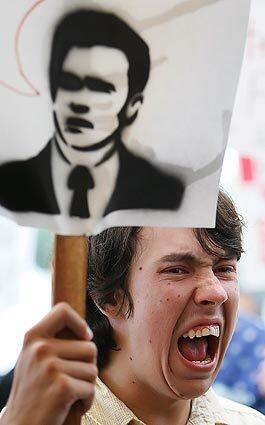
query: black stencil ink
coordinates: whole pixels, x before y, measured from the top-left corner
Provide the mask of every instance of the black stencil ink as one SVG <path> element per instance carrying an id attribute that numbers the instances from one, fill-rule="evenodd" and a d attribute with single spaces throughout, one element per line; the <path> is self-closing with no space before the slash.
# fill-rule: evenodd
<path id="1" fill-rule="evenodd" d="M 51 142 L 37 156 L 26 161 L 17 161 L 5 164 L 0 167 L 0 204 L 4 207 L 10 210 L 23 212 L 34 211 L 47 214 L 59 214 L 60 210 L 56 199 L 52 180 L 51 161 Z"/>
<path id="2" fill-rule="evenodd" d="M 76 75 L 69 73 L 62 73 L 58 82 L 58 86 L 66 90 L 73 91 L 77 91 L 81 90 L 85 87 L 91 90 L 105 93 L 109 93 L 116 90 L 114 85 L 100 79 L 92 77 L 85 77 L 83 80 Z"/>
<path id="3" fill-rule="evenodd" d="M 54 104 L 54 113 L 55 135 L 38 155 L 28 160 L 6 163 L 0 167 L 0 204 L 10 210 L 23 212 L 33 211 L 56 215 L 61 212 L 55 196 L 51 165 L 51 152 L 52 144 L 56 144 L 61 160 L 71 164 L 71 153 L 79 152 L 81 157 L 82 153 L 97 152 L 109 145 L 94 167 L 102 167 L 116 153 L 118 157 L 118 167 L 115 187 L 106 206 L 104 215 L 114 211 L 128 209 L 142 209 L 177 210 L 181 205 L 185 189 L 183 179 L 162 171 L 147 160 L 127 149 L 123 142 L 123 131 L 136 120 L 145 97 L 144 92 L 150 76 L 150 56 L 148 44 L 128 24 L 118 17 L 110 13 L 84 9 L 73 12 L 63 18 L 56 28 L 52 43 L 49 73 L 51 97 Z M 126 64 L 126 97 L 117 113 L 113 113 L 111 108 L 123 89 L 118 82 L 112 81 L 106 70 L 106 78 L 93 75 L 89 67 L 93 61 L 85 60 L 88 67 L 85 73 L 80 72 L 78 61 L 72 61 L 72 69 L 65 69 L 70 54 L 90 55 L 103 49 L 121 58 L 122 64 Z M 73 190 L 73 195 L 69 215 L 88 219 L 90 213 L 87 198 L 90 189 L 99 190 L 103 188 L 95 186 L 92 167 L 79 166 L 75 161 L 76 168 L 72 169 L 70 177 L 65 183 L 65 191 Z M 95 102 L 90 101 L 93 96 L 105 96 L 106 117 L 111 116 L 111 125 L 104 137 L 100 135 L 93 110 Z"/>
<path id="4" fill-rule="evenodd" d="M 73 170 L 70 175 L 68 181 L 68 187 L 74 191 L 73 197 L 70 209 L 70 216 L 78 217 L 83 218 L 89 218 L 90 216 L 89 208 L 87 198 L 87 191 L 94 188 L 94 182 L 91 174 L 86 167 L 80 166 L 76 166 Z"/>
<path id="5" fill-rule="evenodd" d="M 93 129 L 94 127 L 92 123 L 86 120 L 79 118 L 73 117 L 71 117 L 67 119 L 66 124 L 69 127 L 80 127 L 89 128 Z"/>
<path id="6" fill-rule="evenodd" d="M 88 106 L 79 104 L 71 103 L 70 106 L 71 110 L 75 113 L 80 114 L 85 114 L 89 112 L 89 108 Z"/>

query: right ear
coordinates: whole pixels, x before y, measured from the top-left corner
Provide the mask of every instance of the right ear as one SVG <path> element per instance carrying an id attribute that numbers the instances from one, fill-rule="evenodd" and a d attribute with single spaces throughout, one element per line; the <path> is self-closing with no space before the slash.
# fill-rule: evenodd
<path id="1" fill-rule="evenodd" d="M 108 303 L 103 306 L 105 307 L 101 307 L 96 303 L 97 307 L 101 312 L 104 315 L 110 320 L 112 319 L 116 319 L 117 320 L 125 318 L 125 314 L 123 312 L 123 303 L 124 297 L 122 292 L 120 288 L 118 290 L 114 292 L 113 301 L 112 303 Z"/>
<path id="2" fill-rule="evenodd" d="M 126 109 L 125 113 L 127 124 L 128 125 L 132 124 L 137 117 L 142 104 L 143 104 L 143 102 L 144 98 L 142 93 L 136 93 L 128 103 Z"/>

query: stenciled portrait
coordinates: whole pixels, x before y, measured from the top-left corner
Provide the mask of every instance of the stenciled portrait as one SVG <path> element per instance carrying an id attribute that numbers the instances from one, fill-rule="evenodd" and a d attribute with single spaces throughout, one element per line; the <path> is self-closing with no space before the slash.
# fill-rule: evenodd
<path id="1" fill-rule="evenodd" d="M 46 92 L 50 102 L 39 130 L 28 142 L 24 131 L 18 133 L 10 127 L 10 138 L 14 132 L 16 141 L 21 138 L 19 148 L 36 143 L 40 147 L 34 153 L 15 157 L 10 154 L 0 165 L 0 210 L 27 224 L 27 217 L 37 225 L 38 219 L 51 230 L 57 230 L 58 218 L 62 217 L 59 227 L 59 232 L 90 233 L 94 228 L 112 225 L 126 225 L 128 220 L 137 225 L 144 225 L 146 217 L 155 225 L 192 225 L 195 216 L 189 205 L 196 204 L 196 189 L 189 189 L 199 183 L 197 194 L 207 193 L 212 207 L 208 214 L 198 207 L 198 221 L 209 227 L 214 223 L 216 195 L 232 113 L 234 97 L 243 52 L 247 13 L 230 33 L 240 30 L 241 34 L 229 49 L 237 49 L 237 61 L 234 65 L 228 86 L 234 89 L 233 93 L 218 93 L 224 100 L 216 99 L 218 122 L 218 137 L 216 137 L 214 120 L 211 116 L 211 103 L 218 92 L 209 86 L 204 105 L 198 105 L 198 87 L 192 87 L 195 81 L 204 85 L 204 81 L 194 78 L 197 70 L 189 71 L 193 76 L 189 86 L 187 78 L 183 78 L 183 61 L 187 61 L 186 66 L 192 66 L 192 46 L 184 42 L 182 47 L 178 37 L 184 30 L 184 23 L 196 23 L 199 15 L 214 21 L 220 7 L 226 8 L 226 3 L 212 0 L 201 6 L 195 1 L 177 2 L 173 8 L 163 6 L 149 23 L 150 12 L 143 6 L 143 21 L 137 21 L 132 2 L 129 2 L 126 13 L 113 1 L 113 9 L 105 4 L 100 8 L 89 2 L 76 2 L 76 7 L 55 8 L 54 25 L 49 27 L 50 43 L 46 73 L 47 85 Z M 34 94 L 30 100 L 14 87 L 2 84 L 0 88 L 18 115 L 28 108 L 29 126 L 34 119 Z M 207 140 L 201 140 L 201 149 L 205 152 L 198 161 L 198 146 L 193 150 L 194 140 L 203 129 L 189 109 L 202 108 L 208 127 Z M 35 23 L 31 31 L 38 33 L 36 11 L 42 7 L 43 17 L 51 13 L 51 2 L 47 1 L 30 11 L 30 24 Z M 27 14 L 21 21 L 18 35 L 23 39 L 23 26 L 29 26 Z M 49 113 L 52 124 L 43 130 Z M 192 130 L 183 135 L 183 122 Z M 219 72 L 214 68 L 208 72 L 216 78 Z M 165 36 L 175 33 L 177 43 Z M 186 85 L 185 90 L 177 90 L 181 85 L 181 78 Z M 161 212 L 166 212 L 166 221 L 161 223 Z M 215 40 L 221 45 L 223 41 L 219 33 Z M 17 107 L 13 106 L 14 98 L 18 98 Z M 36 93 L 39 102 L 42 93 Z M 226 68 L 225 58 L 220 58 Z M 236 25 L 236 17 L 230 12 Z M 175 66 L 182 61 L 182 67 Z M 50 135 L 46 129 L 52 128 Z M 6 127 L 4 120 L 0 125 Z M 160 45 L 158 50 L 155 41 Z M 176 86 L 174 79 L 179 80 Z"/>

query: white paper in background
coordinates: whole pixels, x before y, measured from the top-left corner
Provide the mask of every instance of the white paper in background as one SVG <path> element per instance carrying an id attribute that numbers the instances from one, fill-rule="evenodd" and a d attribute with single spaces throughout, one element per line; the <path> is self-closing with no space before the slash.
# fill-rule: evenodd
<path id="1" fill-rule="evenodd" d="M 61 234 L 78 234 L 96 232 L 108 226 L 131 225 L 194 227 L 213 227 L 215 223 L 216 204 L 221 168 L 244 50 L 248 20 L 250 0 L 121 0 L 93 2 L 88 0 L 41 0 L 34 2 L 27 0 L 2 0 L 0 19 L 3 47 L 0 65 L 1 154 L 0 179 L 0 212 L 21 224 L 46 228 Z M 60 46 L 60 36 L 65 40 L 69 38 L 69 44 L 64 52 Z M 66 16 L 68 20 L 60 27 L 58 38 L 54 38 L 55 30 Z M 49 80 L 49 62 L 52 66 L 52 90 Z M 81 9 L 86 10 L 81 18 L 76 12 Z M 81 28 L 92 28 L 88 36 Z M 105 18 L 110 11 L 114 16 Z"/>
<path id="2" fill-rule="evenodd" d="M 247 45 L 235 105 L 229 140 L 230 150 L 227 163 L 231 168 L 222 174 L 224 178 L 222 183 L 234 199 L 239 210 L 247 223 L 244 233 L 244 244 L 247 255 L 241 257 L 239 271 L 239 282 L 246 292 L 264 291 L 265 261 L 265 245 L 264 241 L 265 229 L 264 223 L 265 215 L 265 125 L 264 115 L 265 107 L 265 56 L 264 52 L 265 40 L 265 0 L 252 0 Z M 240 157 L 247 157 L 254 166 L 252 180 L 246 182 L 240 170 Z"/>

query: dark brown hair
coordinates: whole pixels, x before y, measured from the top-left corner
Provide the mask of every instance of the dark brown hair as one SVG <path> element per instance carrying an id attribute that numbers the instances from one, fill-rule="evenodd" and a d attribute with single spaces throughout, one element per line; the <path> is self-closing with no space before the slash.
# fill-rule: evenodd
<path id="1" fill-rule="evenodd" d="M 105 304 L 112 304 L 114 301 L 114 294 L 118 289 L 122 294 L 123 300 L 122 307 L 126 305 L 126 314 L 128 318 L 133 312 L 133 303 L 127 285 L 131 262 L 136 251 L 136 245 L 139 240 L 141 227 L 121 227 L 107 229 L 100 234 L 89 238 L 88 277 L 87 312 L 87 321 L 94 333 L 94 340 L 98 349 L 98 366 L 100 370 L 107 363 L 109 353 L 111 349 L 117 349 L 113 336 L 112 329 L 107 318 L 99 309 L 97 305 L 104 309 Z M 235 256 L 239 259 L 243 251 L 242 246 L 242 228 L 243 224 L 242 219 L 238 214 L 232 201 L 223 191 L 219 191 L 216 220 L 216 227 L 213 229 L 194 229 L 195 235 L 200 244 L 205 251 L 211 255 L 216 255 L 220 256 L 220 248 L 224 253 L 224 257 L 231 256 Z"/>
<path id="2" fill-rule="evenodd" d="M 129 77 L 129 90 L 128 101 L 136 94 L 143 92 L 149 78 L 150 68 L 150 59 L 149 48 L 145 41 L 124 21 L 115 15 L 106 12 L 86 9 L 81 9 L 65 16 L 58 25 L 55 32 L 52 44 L 52 48 L 49 71 L 51 94 L 53 102 L 55 100 L 64 61 L 70 49 L 74 47 L 82 47 L 104 46 L 121 50 L 127 57 L 129 64 L 128 79 Z"/>

